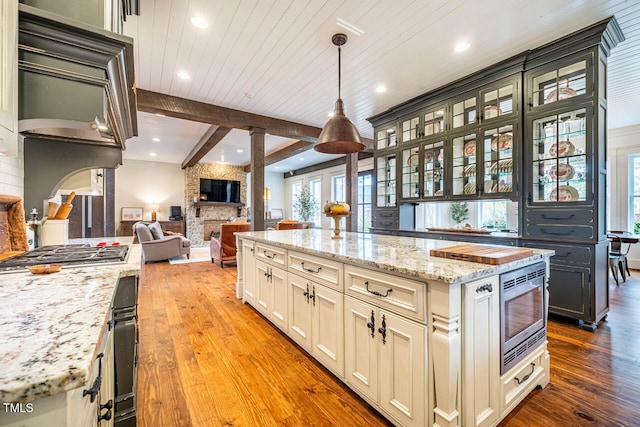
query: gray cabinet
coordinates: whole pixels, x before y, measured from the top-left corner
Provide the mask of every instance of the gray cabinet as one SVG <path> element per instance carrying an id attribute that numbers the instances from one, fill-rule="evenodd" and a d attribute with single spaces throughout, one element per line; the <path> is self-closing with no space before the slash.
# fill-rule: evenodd
<path id="1" fill-rule="evenodd" d="M 524 74 L 526 107 L 524 117 L 524 184 L 521 201 L 521 233 L 523 246 L 556 249 L 556 256 L 551 258 L 549 285 L 549 312 L 578 320 L 587 330 L 595 330 L 599 321 L 606 315 L 609 309 L 608 280 L 608 242 L 606 238 L 606 131 L 605 127 L 606 105 L 605 71 L 609 49 L 623 38 L 614 20 L 609 20 L 587 29 L 578 37 L 572 37 L 562 43 L 541 48 L 527 65 Z"/>

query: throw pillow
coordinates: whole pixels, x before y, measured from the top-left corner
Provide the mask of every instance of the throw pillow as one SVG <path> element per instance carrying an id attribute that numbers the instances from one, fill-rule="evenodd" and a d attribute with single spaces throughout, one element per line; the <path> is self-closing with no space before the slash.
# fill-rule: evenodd
<path id="1" fill-rule="evenodd" d="M 158 240 L 163 239 L 164 236 L 162 230 L 161 225 L 157 222 L 156 222 L 149 224 L 148 227 L 152 234 L 154 238 L 154 240 Z"/>

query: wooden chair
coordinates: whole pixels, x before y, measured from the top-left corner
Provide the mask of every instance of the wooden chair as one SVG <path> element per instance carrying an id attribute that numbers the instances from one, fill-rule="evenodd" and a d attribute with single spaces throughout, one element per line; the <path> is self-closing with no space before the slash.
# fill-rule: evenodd
<path id="1" fill-rule="evenodd" d="M 303 229 L 304 224 L 296 220 L 280 220 L 276 225 L 276 230 L 284 230 L 299 229 Z"/>
<path id="2" fill-rule="evenodd" d="M 615 234 L 607 234 L 608 239 L 610 240 L 609 249 L 609 266 L 617 285 L 619 285 L 618 273 L 619 271 L 624 283 L 626 281 L 626 275 L 629 271 L 627 262 L 626 253 L 622 251 L 622 242 L 620 237 Z"/>
<path id="3" fill-rule="evenodd" d="M 221 269 L 224 267 L 224 262 L 229 262 L 236 261 L 236 257 L 237 251 L 235 233 L 240 232 L 250 231 L 250 222 L 230 222 L 221 224 L 219 237 L 212 237 L 210 244 L 210 255 L 213 264 L 215 260 L 219 260 Z"/>

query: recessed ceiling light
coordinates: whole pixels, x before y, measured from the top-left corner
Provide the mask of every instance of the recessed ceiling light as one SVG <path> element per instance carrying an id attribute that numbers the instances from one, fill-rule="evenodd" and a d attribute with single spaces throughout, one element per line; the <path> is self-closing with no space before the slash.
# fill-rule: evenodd
<path id="1" fill-rule="evenodd" d="M 242 149 L 238 149 L 237 152 L 239 153 L 243 153 L 244 150 Z"/>
<path id="2" fill-rule="evenodd" d="M 155 137 L 151 139 L 153 140 L 152 141 L 156 142 L 160 142 L 160 139 L 156 137 Z"/>
<path id="3" fill-rule="evenodd" d="M 466 42 L 460 42 L 454 47 L 454 51 L 457 52 L 461 52 L 465 51 L 470 48 L 470 43 Z"/>
<path id="4" fill-rule="evenodd" d="M 378 85 L 375 90 L 378 93 L 385 93 L 387 90 L 386 86 L 382 85 Z"/>
<path id="5" fill-rule="evenodd" d="M 248 99 L 252 99 L 254 96 L 254 94 L 250 92 L 246 92 L 245 95 Z"/>
<path id="6" fill-rule="evenodd" d="M 275 166 L 275 169 L 278 170 L 281 168 L 279 166 Z"/>
<path id="7" fill-rule="evenodd" d="M 300 157 L 299 159 L 300 161 L 304 161 L 304 157 Z"/>
<path id="8" fill-rule="evenodd" d="M 153 157 L 157 156 L 158 155 L 154 152 L 150 152 L 149 155 Z"/>
<path id="9" fill-rule="evenodd" d="M 179 79 L 187 80 L 191 78 L 190 74 L 186 71 L 180 71 L 177 73 L 177 77 L 181 78 Z"/>
<path id="10" fill-rule="evenodd" d="M 191 19 L 191 23 L 195 26 L 199 28 L 207 28 L 208 26 L 208 22 L 204 17 L 198 16 L 193 16 Z"/>

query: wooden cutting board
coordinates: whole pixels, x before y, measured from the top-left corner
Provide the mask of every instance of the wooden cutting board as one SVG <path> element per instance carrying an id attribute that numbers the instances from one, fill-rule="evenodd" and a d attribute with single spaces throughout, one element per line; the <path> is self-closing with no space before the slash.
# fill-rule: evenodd
<path id="1" fill-rule="evenodd" d="M 502 264 L 529 257 L 533 255 L 533 250 L 528 248 L 514 248 L 495 245 L 473 244 L 464 244 L 444 248 L 434 249 L 430 251 L 430 256 L 440 257 L 465 261 L 496 265 Z"/>

